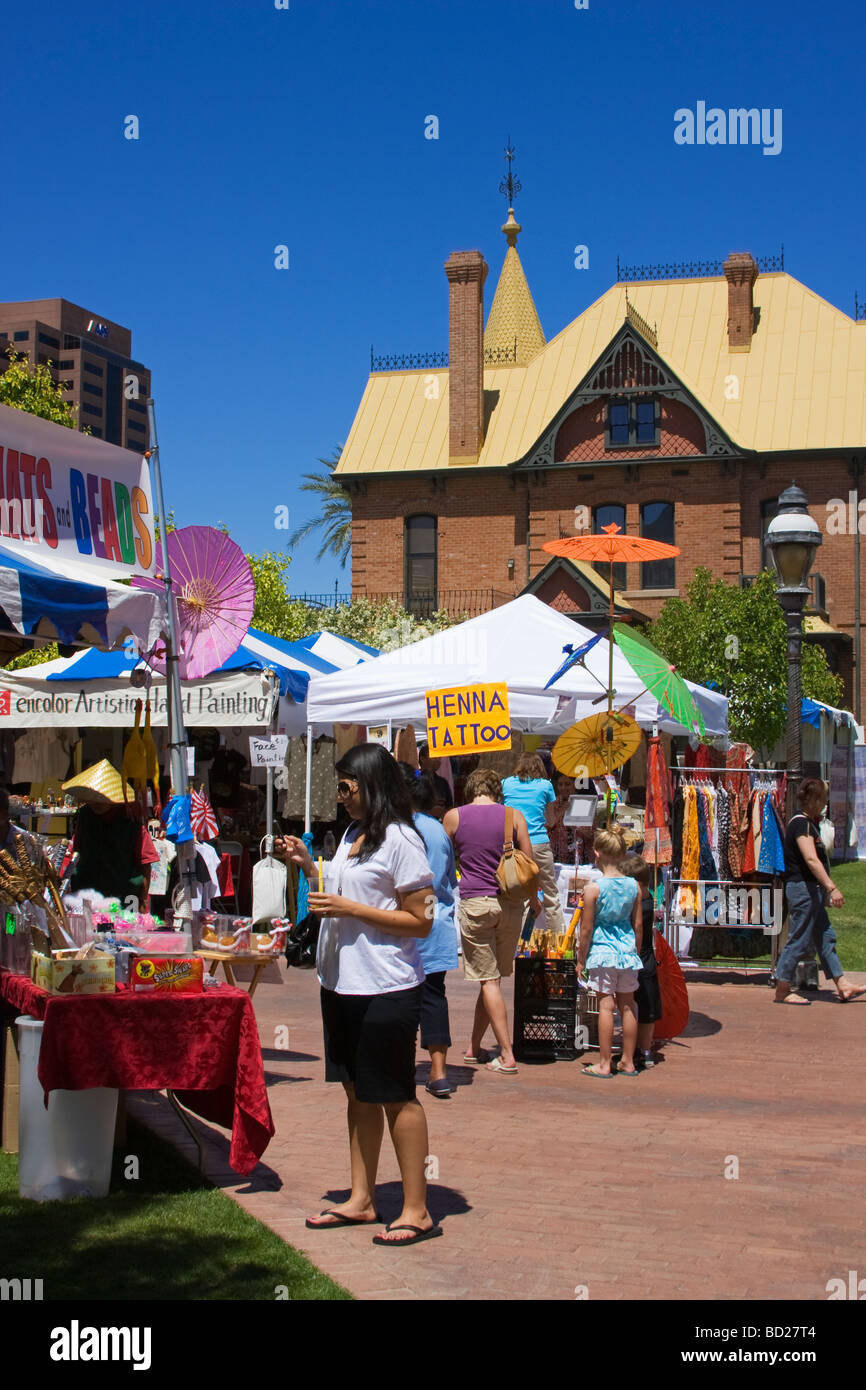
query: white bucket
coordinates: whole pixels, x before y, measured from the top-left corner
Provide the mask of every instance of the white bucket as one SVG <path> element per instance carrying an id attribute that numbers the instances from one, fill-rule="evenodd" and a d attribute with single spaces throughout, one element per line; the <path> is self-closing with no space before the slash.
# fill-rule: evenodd
<path id="1" fill-rule="evenodd" d="M 44 1201 L 81 1196 L 102 1197 L 107 1195 L 110 1183 L 118 1094 L 117 1089 L 99 1088 L 77 1091 L 56 1090 L 51 1092 L 47 1109 L 37 1073 L 43 1023 L 28 1016 L 17 1018 L 20 1068 L 19 1131 L 19 1196 L 38 1201 Z"/>

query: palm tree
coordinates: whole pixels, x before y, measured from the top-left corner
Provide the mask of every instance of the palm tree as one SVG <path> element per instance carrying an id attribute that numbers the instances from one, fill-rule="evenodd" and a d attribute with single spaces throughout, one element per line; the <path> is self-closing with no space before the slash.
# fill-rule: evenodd
<path id="1" fill-rule="evenodd" d="M 352 513 L 349 495 L 334 476 L 334 470 L 339 460 L 343 445 L 336 447 L 332 458 L 328 460 L 320 458 L 318 462 L 328 471 L 303 474 L 304 481 L 300 483 L 300 490 L 317 494 L 321 500 L 321 513 L 295 530 L 288 539 L 289 546 L 293 547 L 319 529 L 324 539 L 316 557 L 320 559 L 327 553 L 333 554 L 344 568 L 351 552 L 351 535 Z"/>

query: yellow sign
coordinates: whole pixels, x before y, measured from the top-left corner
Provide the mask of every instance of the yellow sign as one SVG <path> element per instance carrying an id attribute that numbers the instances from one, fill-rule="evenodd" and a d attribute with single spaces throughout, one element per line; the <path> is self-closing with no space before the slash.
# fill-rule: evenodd
<path id="1" fill-rule="evenodd" d="M 432 757 L 449 756 L 488 751 L 506 750 L 512 747 L 507 685 L 503 683 L 490 683 L 425 692 L 429 752 Z"/>

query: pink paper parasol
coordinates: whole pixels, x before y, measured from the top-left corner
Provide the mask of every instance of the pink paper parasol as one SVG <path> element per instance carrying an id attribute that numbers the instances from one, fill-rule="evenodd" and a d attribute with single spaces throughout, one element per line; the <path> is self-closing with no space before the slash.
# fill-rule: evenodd
<path id="1" fill-rule="evenodd" d="M 169 533 L 167 543 L 179 624 L 180 674 L 183 679 L 196 679 L 214 672 L 236 651 L 248 631 L 254 608 L 255 586 L 249 563 L 237 544 L 216 528 L 191 526 Z M 134 576 L 132 584 L 156 593 L 164 591 L 161 576 L 150 577 Z M 148 664 L 162 673 L 165 669 L 165 649 L 159 648 L 160 655 L 149 656 Z"/>

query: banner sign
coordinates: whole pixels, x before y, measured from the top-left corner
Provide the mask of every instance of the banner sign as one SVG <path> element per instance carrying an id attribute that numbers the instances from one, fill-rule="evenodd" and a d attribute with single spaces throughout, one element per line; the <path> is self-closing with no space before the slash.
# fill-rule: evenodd
<path id="1" fill-rule="evenodd" d="M 19 672 L 3 672 L 0 678 L 0 729 L 75 727 L 131 727 L 135 717 L 135 705 L 144 698 L 144 692 L 121 680 L 107 682 L 89 681 L 79 683 L 29 682 L 25 669 Z M 238 671 L 181 685 L 183 719 L 186 727 L 263 727 L 270 721 L 272 698 L 262 691 L 258 671 L 251 673 Z M 149 693 L 153 727 L 167 725 L 167 695 L 165 681 L 155 681 Z"/>
<path id="2" fill-rule="evenodd" d="M 138 454 L 5 405 L 0 405 L 0 543 L 20 555 L 50 566 L 52 558 L 78 562 L 117 578 L 132 574 L 151 574 L 155 565 L 154 521 L 148 461 Z"/>
<path id="3" fill-rule="evenodd" d="M 281 767 L 284 763 L 288 745 L 288 736 L 278 734 L 269 736 L 250 736 L 249 742 L 250 748 L 250 767 Z"/>
<path id="4" fill-rule="evenodd" d="M 431 756 L 456 756 L 470 753 L 511 749 L 511 734 L 507 684 L 503 682 L 429 691 L 425 693 L 428 744 Z"/>

